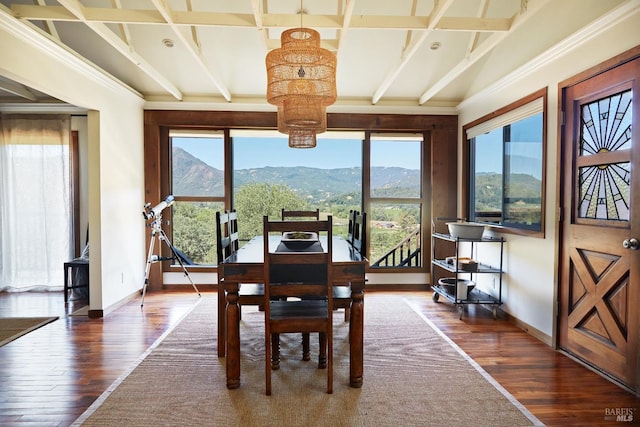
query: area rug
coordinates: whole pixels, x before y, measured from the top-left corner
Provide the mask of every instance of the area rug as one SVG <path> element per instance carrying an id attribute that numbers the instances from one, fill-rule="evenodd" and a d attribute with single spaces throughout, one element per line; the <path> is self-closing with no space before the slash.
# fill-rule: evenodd
<path id="1" fill-rule="evenodd" d="M 45 325 L 59 318 L 57 317 L 36 317 L 32 318 L 18 317 L 13 317 L 9 318 L 0 318 L 0 347 L 20 337 Z"/>
<path id="2" fill-rule="evenodd" d="M 408 302 L 401 297 L 378 296 L 374 294 L 365 297 L 365 356 L 364 385 L 358 389 L 349 387 L 348 326 L 340 312 L 335 316 L 334 359 L 334 393 L 326 394 L 326 370 L 317 369 L 315 361 L 301 362 L 300 334 L 283 335 L 281 339 L 281 369 L 273 372 L 272 396 L 265 396 L 263 314 L 249 306 L 243 308 L 241 330 L 241 388 L 233 390 L 226 389 L 225 360 L 216 356 L 216 298 L 202 298 L 177 326 L 158 340 L 134 367 L 120 377 L 73 425 L 94 426 L 401 426 L 509 426 L 542 425 L 539 421 L 428 321 L 411 308 Z M 317 336 L 313 338 L 312 354 L 317 355 Z"/>

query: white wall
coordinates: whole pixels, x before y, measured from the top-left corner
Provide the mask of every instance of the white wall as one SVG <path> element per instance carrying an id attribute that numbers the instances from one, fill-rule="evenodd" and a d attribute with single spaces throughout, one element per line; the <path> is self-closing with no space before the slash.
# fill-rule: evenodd
<path id="1" fill-rule="evenodd" d="M 557 214 L 558 150 L 558 86 L 560 82 L 640 44 L 640 21 L 637 13 L 614 27 L 574 48 L 569 52 L 539 68 L 525 78 L 493 92 L 489 90 L 464 102 L 461 106 L 459 118 L 459 135 L 460 153 L 463 142 L 462 126 L 474 120 L 509 104 L 544 87 L 548 87 L 547 124 L 547 140 L 545 238 L 533 238 L 504 233 L 507 242 L 505 252 L 505 268 L 503 296 L 503 309 L 521 321 L 547 336 L 549 342 L 553 342 L 555 334 L 555 308 L 557 280 L 558 220 Z M 493 285 L 488 277 L 481 277 L 478 286 L 493 293 Z M 492 248 L 482 255 L 487 256 L 489 261 L 495 262 L 497 255 Z M 464 203 L 460 199 L 459 207 Z"/>
<path id="2" fill-rule="evenodd" d="M 0 17 L 0 44 L 2 51 L 0 58 L 0 73 L 21 83 L 53 96 L 61 100 L 88 110 L 87 131 L 88 159 L 88 217 L 91 241 L 90 260 L 90 309 L 110 311 L 117 303 L 134 294 L 141 288 L 144 280 L 145 250 L 144 222 L 141 215 L 144 202 L 143 124 L 143 100 L 137 93 L 96 73 L 91 65 L 81 64 L 79 59 L 56 46 L 45 37 L 28 30 L 23 24 Z M 36 40 L 37 48 L 24 39 Z"/>

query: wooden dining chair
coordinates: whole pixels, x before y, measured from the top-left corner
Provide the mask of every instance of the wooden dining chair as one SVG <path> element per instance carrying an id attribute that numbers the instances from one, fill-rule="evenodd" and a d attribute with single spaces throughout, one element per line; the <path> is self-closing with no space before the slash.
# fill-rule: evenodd
<path id="1" fill-rule="evenodd" d="M 310 219 L 319 220 L 320 217 L 319 208 L 312 210 L 289 210 L 285 208 L 281 208 L 281 218 L 283 221 L 288 220 L 301 220 Z M 302 347 L 303 349 L 302 360 L 306 361 L 310 360 L 310 337 L 308 333 L 302 333 Z M 310 230 L 304 230 L 307 231 L 312 231 Z"/>
<path id="2" fill-rule="evenodd" d="M 366 212 L 361 213 L 355 210 L 350 210 L 349 215 L 349 222 L 347 240 L 356 251 L 363 257 L 365 256 L 366 244 Z M 344 319 L 347 323 L 350 319 L 351 295 L 351 288 L 348 284 L 347 286 L 334 286 L 333 291 L 334 301 L 334 309 L 344 309 Z"/>
<path id="3" fill-rule="evenodd" d="M 281 214 L 281 218 L 284 222 L 284 220 L 298 219 L 304 218 L 302 219 L 307 219 L 311 218 L 312 219 L 319 220 L 320 218 L 319 209 L 313 210 L 288 210 L 282 207 Z"/>
<path id="4" fill-rule="evenodd" d="M 333 292 L 334 302 L 334 309 L 344 309 L 344 321 L 347 322 L 350 320 L 351 292 L 351 287 L 347 284 L 340 286 L 334 286 Z M 353 244 L 356 217 L 359 212 L 355 210 L 349 210 L 348 225 L 346 241 L 352 246 Z"/>
<path id="5" fill-rule="evenodd" d="M 346 239 L 349 244 L 352 244 L 353 240 L 353 234 L 354 230 L 355 218 L 358 212 L 358 211 L 354 210 L 350 210 L 349 212 L 348 219 L 348 226 L 347 235 Z"/>
<path id="6" fill-rule="evenodd" d="M 266 394 L 271 395 L 271 371 L 280 368 L 279 337 L 281 333 L 307 333 L 318 332 L 320 336 L 320 349 L 321 359 L 326 356 L 327 381 L 327 393 L 333 393 L 333 325 L 332 318 L 333 306 L 332 283 L 332 216 L 323 221 L 270 221 L 266 215 L 263 220 L 264 224 L 264 265 L 265 347 Z M 287 232 L 310 231 L 327 236 L 326 248 L 318 247 L 308 251 L 297 249 L 289 250 L 282 242 L 275 251 L 269 247 L 269 234 Z M 298 298 L 304 295 L 316 298 Z"/>
<path id="7" fill-rule="evenodd" d="M 334 310 L 340 309 L 344 309 L 344 315 L 345 321 L 349 321 L 350 314 L 351 294 L 350 287 L 346 286 L 337 286 L 333 288 L 334 306 Z M 302 219 L 306 219 L 311 218 L 317 220 L 320 218 L 319 209 L 313 210 L 288 210 L 283 208 L 281 211 L 281 220 Z M 308 333 L 304 333 L 302 336 L 302 344 L 303 352 L 302 359 L 306 361 L 310 360 L 310 337 Z M 350 219 L 355 218 L 355 211 L 350 211 Z"/>
<path id="8" fill-rule="evenodd" d="M 353 236 L 351 242 L 352 246 L 363 256 L 365 256 L 366 249 L 367 235 L 367 216 L 366 212 L 355 212 L 354 218 L 353 231 Z"/>
<path id="9" fill-rule="evenodd" d="M 236 252 L 239 248 L 239 239 L 237 213 L 234 209 L 230 211 L 216 212 L 216 231 L 217 261 L 219 265 L 227 258 Z M 239 285 L 238 300 L 239 311 L 241 316 L 241 309 L 243 305 L 256 305 L 262 307 L 264 294 L 264 285 L 260 284 L 245 283 Z M 218 292 L 224 292 L 220 287 Z M 220 285 L 223 284 L 221 279 Z"/>

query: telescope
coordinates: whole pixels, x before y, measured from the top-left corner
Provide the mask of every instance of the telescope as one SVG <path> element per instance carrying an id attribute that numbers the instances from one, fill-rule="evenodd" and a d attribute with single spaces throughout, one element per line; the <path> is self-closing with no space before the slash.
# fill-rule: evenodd
<path id="1" fill-rule="evenodd" d="M 171 243 L 161 226 L 162 218 L 161 214 L 164 209 L 172 205 L 174 201 L 174 196 L 170 194 L 167 198 L 152 208 L 150 202 L 144 205 L 143 217 L 147 220 L 154 220 L 145 225 L 152 228 L 146 265 L 144 285 L 142 291 L 142 295 L 141 308 L 143 305 L 147 287 L 149 282 L 149 275 L 151 264 L 163 261 L 177 260 L 182 268 L 185 275 L 191 283 L 195 291 L 200 295 L 200 293 L 190 277 L 183 263 L 181 254 Z M 162 256 L 162 251 L 160 248 L 160 254 L 153 254 L 155 241 L 165 242 L 171 252 L 172 256 Z"/>
<path id="2" fill-rule="evenodd" d="M 171 206 L 174 201 L 174 196 L 170 194 L 167 198 L 152 208 L 150 203 L 145 204 L 143 214 L 145 220 L 153 219 L 159 217 L 162 211 L 167 207 Z"/>

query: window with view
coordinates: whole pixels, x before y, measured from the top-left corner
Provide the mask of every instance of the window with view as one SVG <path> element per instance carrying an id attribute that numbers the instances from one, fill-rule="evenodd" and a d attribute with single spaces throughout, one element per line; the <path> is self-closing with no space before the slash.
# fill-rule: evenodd
<path id="1" fill-rule="evenodd" d="M 328 132 L 318 135 L 316 147 L 311 149 L 293 149 L 288 146 L 288 136 L 274 131 L 251 131 L 233 130 L 231 135 L 233 158 L 233 206 L 238 213 L 240 243 L 262 233 L 262 220 L 264 215 L 274 218 L 281 218 L 281 209 L 294 210 L 312 210 L 319 209 L 321 218 L 333 215 L 334 234 L 347 237 L 348 215 L 350 209 L 361 210 L 362 202 L 362 162 L 363 132 Z"/>
<path id="2" fill-rule="evenodd" d="M 281 209 L 296 210 L 319 210 L 322 218 L 332 214 L 335 235 L 347 237 L 349 210 L 366 211 L 368 218 L 368 257 L 372 268 L 422 268 L 421 235 L 424 206 L 422 186 L 422 134 L 400 135 L 376 135 L 370 138 L 363 132 L 326 132 L 318 136 L 316 148 L 310 149 L 293 149 L 289 147 L 287 136 L 275 131 L 257 130 L 229 130 L 227 141 L 223 132 L 180 131 L 170 132 L 170 190 L 175 199 L 167 232 L 175 245 L 193 265 L 213 266 L 216 262 L 215 212 L 230 206 L 238 212 L 240 245 L 262 232 L 262 217 L 267 214 L 270 218 L 281 218 Z M 228 153 L 233 153 L 230 159 L 224 159 Z M 363 165 L 367 165 L 367 173 L 363 173 Z M 226 164 L 231 170 L 225 171 Z"/>
<path id="3" fill-rule="evenodd" d="M 369 217 L 370 227 L 369 241 L 370 249 L 370 263 L 373 268 L 391 268 L 422 267 L 421 244 L 421 219 L 423 206 L 422 195 L 422 157 L 423 135 L 373 135 L 370 139 Z"/>
<path id="4" fill-rule="evenodd" d="M 184 256 L 188 263 L 203 265 L 212 265 L 216 264 L 215 212 L 224 209 L 225 184 L 224 179 L 224 136 L 222 132 L 172 131 L 170 134 L 171 192 L 176 200 L 171 207 L 172 243 Z"/>
<path id="5" fill-rule="evenodd" d="M 469 164 L 469 221 L 485 222 L 508 228 L 524 230 L 534 234 L 543 233 L 544 198 L 545 131 L 544 108 L 546 97 L 546 91 L 544 96 L 537 94 L 534 98 L 505 109 L 498 114 L 491 114 L 487 120 L 476 121 L 474 125 L 465 128 L 468 142 Z"/>

